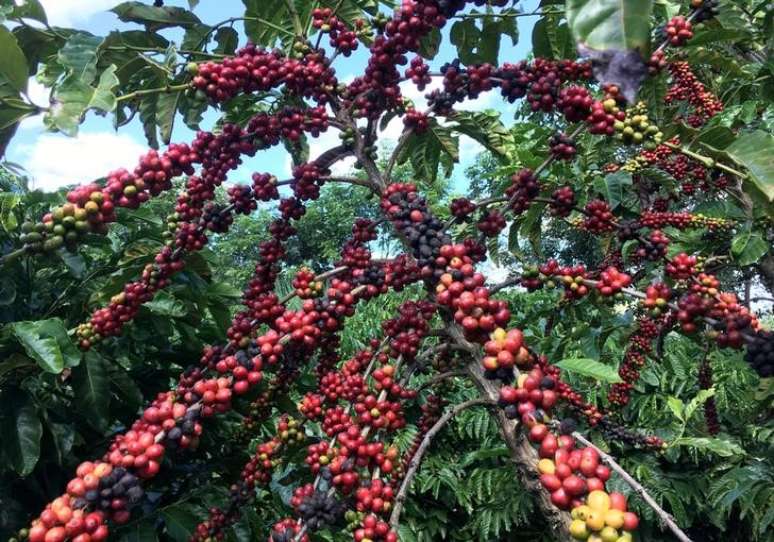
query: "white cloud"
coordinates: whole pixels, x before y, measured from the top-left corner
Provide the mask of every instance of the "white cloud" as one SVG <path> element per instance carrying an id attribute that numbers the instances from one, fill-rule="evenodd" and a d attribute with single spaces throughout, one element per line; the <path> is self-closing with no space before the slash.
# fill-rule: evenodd
<path id="1" fill-rule="evenodd" d="M 71 27 L 76 22 L 81 22 L 87 20 L 94 14 L 108 10 L 118 3 L 116 0 L 39 0 L 46 12 L 49 23 L 53 26 Z"/>
<path id="2" fill-rule="evenodd" d="M 20 158 L 16 160 L 30 173 L 32 188 L 48 191 L 52 191 L 62 186 L 89 182 L 105 175 L 111 171 L 122 167 L 132 169 L 142 154 L 147 150 L 145 146 L 128 135 L 109 132 L 81 132 L 76 138 L 69 138 L 60 134 L 43 134 L 33 143 L 19 147 Z"/>

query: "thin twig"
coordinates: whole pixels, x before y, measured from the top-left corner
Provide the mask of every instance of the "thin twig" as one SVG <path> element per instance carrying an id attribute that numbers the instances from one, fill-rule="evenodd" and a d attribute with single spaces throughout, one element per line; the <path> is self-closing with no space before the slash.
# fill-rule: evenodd
<path id="1" fill-rule="evenodd" d="M 417 472 L 423 458 L 433 439 L 450 420 L 460 412 L 466 409 L 474 406 L 483 405 L 491 406 L 497 404 L 494 400 L 482 397 L 463 402 L 449 409 L 431 428 L 426 434 L 421 442 L 420 446 L 410 460 L 405 476 L 394 502 L 394 506 L 390 518 L 390 524 L 393 530 L 397 530 L 404 502 L 405 501 L 413 479 Z"/>
<path id="2" fill-rule="evenodd" d="M 673 517 L 661 508 L 657 502 L 652 498 L 641 484 L 616 462 L 614 458 L 599 448 L 581 434 L 576 431 L 572 436 L 584 445 L 593 449 L 598 453 L 602 461 L 606 464 L 622 478 L 634 491 L 638 495 L 651 507 L 656 514 L 681 542 L 693 542 L 680 528 L 675 522 Z"/>

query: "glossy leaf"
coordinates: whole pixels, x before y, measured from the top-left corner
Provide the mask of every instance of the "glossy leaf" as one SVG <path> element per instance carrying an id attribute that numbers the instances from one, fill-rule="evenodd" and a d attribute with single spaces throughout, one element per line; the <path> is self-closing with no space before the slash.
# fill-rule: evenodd
<path id="1" fill-rule="evenodd" d="M 27 476 L 32 472 L 39 459 L 41 449 L 40 444 L 43 431 L 42 425 L 34 405 L 28 396 L 18 393 L 9 393 L 4 399 L 3 411 L 0 415 L 0 429 L 2 436 L 0 443 L 3 453 L 13 470 L 20 476 Z"/>
<path id="2" fill-rule="evenodd" d="M 43 370 L 47 372 L 57 374 L 67 367 L 76 367 L 81 361 L 81 354 L 68 337 L 66 330 L 61 319 L 55 318 L 53 319 L 23 322 L 14 322 L 11 326 L 12 331 L 30 357 L 34 359 Z"/>
<path id="3" fill-rule="evenodd" d="M 588 48 L 599 51 L 638 49 L 644 53 L 650 41 L 650 17 L 652 10 L 652 0 L 566 0 L 566 15 L 572 32 L 577 42 Z"/>
<path id="4" fill-rule="evenodd" d="M 184 8 L 168 6 L 159 7 L 151 6 L 138 1 L 128 1 L 120 4 L 111 9 L 119 18 L 123 22 L 133 22 L 155 28 L 162 28 L 179 26 L 184 27 L 199 24 L 200 21 L 198 17 Z"/>
<path id="5" fill-rule="evenodd" d="M 628 191 L 630 191 L 632 186 L 632 175 L 626 172 L 617 172 L 605 176 L 606 199 L 610 205 L 611 209 L 615 210 L 617 208 L 622 204 Z"/>
<path id="6" fill-rule="evenodd" d="M 26 91 L 29 74 L 26 57 L 20 48 L 16 38 L 9 30 L 0 25 L 0 52 L 2 52 L 2 58 L 0 61 L 0 82 L 6 81 L 15 91 L 20 92 Z"/>
<path id="7" fill-rule="evenodd" d="M 89 413 L 88 420 L 96 428 L 104 431 L 107 427 L 107 412 L 110 398 L 109 391 L 109 382 L 107 373 L 106 362 L 100 354 L 92 350 L 85 353 L 83 362 L 72 371 L 72 382 L 75 393 L 76 406 L 83 412 Z"/>
<path id="8" fill-rule="evenodd" d="M 770 201 L 774 201 L 774 136 L 759 130 L 741 135 L 737 140 L 725 149 L 729 156 L 748 170 L 750 180 Z"/>
<path id="9" fill-rule="evenodd" d="M 566 358 L 556 363 L 556 366 L 569 372 L 592 378 L 601 381 L 608 383 L 618 383 L 622 381 L 616 369 L 610 366 L 589 358 Z"/>
<path id="10" fill-rule="evenodd" d="M 769 252 L 770 246 L 765 240 L 761 234 L 757 232 L 742 232 L 735 236 L 731 244 L 731 254 L 740 266 L 747 266 L 756 263 L 765 255 Z"/>

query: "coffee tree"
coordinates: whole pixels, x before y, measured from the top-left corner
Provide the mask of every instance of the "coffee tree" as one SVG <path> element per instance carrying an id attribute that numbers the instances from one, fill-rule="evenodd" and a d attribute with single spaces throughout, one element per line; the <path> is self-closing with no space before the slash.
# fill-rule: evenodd
<path id="1" fill-rule="evenodd" d="M 274 542 L 353 539 L 358 542 L 519 537 L 526 540 L 766 540 L 772 533 L 770 381 L 774 367 L 774 335 L 751 306 L 754 291 L 774 291 L 771 65 L 765 62 L 773 21 L 765 3 L 695 0 L 690 3 L 568 0 L 524 12 L 507 0 L 306 1 L 245 2 L 245 14 L 210 26 L 184 8 L 127 1 L 112 10 L 123 21 L 144 25 L 145 31 L 116 31 L 105 38 L 48 25 L 38 1 L 4 6 L 2 82 L 3 140 L 7 142 L 21 118 L 42 113 L 49 128 L 72 134 L 91 111 L 113 114 L 118 127 L 139 116 L 152 148 L 133 165 L 69 189 L 64 201 L 10 226 L 2 266 L 18 270 L 79 260 L 141 213 L 164 229 L 165 242 L 102 303 L 94 298 L 69 331 L 30 321 L 10 323 L 6 344 L 44 365 L 56 351 L 67 363 L 48 367 L 59 394 L 94 397 L 109 367 L 147 312 L 188 288 L 178 280 L 198 258 L 227 246 L 233 224 L 247 225 L 258 208 L 273 214 L 240 301 L 223 335 L 170 373 L 171 388 L 146 384 L 135 420 L 121 413 L 80 441 L 41 488 L 11 538 L 40 542 L 170 538 L 198 541 L 259 537 Z M 320 205 L 336 184 L 345 186 L 365 216 L 354 218 L 336 256 L 312 266 L 285 267 L 290 240 L 304 230 L 307 210 L 317 208 L 317 221 L 334 220 L 335 203 Z M 2 451 L 18 475 L 31 476 L 50 408 L 31 393 L 2 415 L 10 436 Z M 293 158 L 292 176 L 284 181 L 261 171 L 223 185 L 245 158 L 282 144 Z M 465 195 L 446 198 L 462 135 L 485 147 Z M 518 40 L 517 18 L 534 16 L 533 57 L 523 60 L 500 54 L 503 39 Z M 517 108 L 517 123 L 508 128 L 496 111 L 466 111 L 465 103 L 490 92 Z M 25 99 L 29 72 L 52 88 L 52 105 L 44 110 Z M 347 84 L 337 77 L 336 60 L 351 55 L 364 61 L 362 72 Z M 307 140 L 336 130 L 341 144 L 310 157 Z M 197 133 L 190 142 L 171 143 L 177 113 Z M 397 118 L 404 128 L 393 148 L 379 146 L 383 129 Z M 408 84 L 428 93 L 426 111 L 402 96 Z M 455 419 L 476 420 L 482 428 L 445 435 Z M 19 398 L 31 382 L 9 367 L 10 383 Z M 334 165 L 350 156 L 357 160 L 351 175 L 334 174 Z M 171 27 L 185 30 L 179 47 L 158 33 Z M 198 128 L 205 110 L 220 116 L 210 132 Z M 483 505 L 515 490 L 496 513 Z M 236 23 L 243 22 L 248 42 L 240 46 Z M 456 58 L 442 58 L 448 42 L 456 48 Z M 683 473 L 683 486 L 663 481 Z M 201 320 L 219 319 L 211 309 Z"/>

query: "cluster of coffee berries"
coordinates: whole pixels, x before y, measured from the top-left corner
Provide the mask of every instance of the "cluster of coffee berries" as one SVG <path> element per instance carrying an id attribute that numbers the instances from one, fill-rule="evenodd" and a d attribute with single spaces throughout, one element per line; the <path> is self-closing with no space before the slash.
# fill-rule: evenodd
<path id="1" fill-rule="evenodd" d="M 287 91 L 297 96 L 313 98 L 319 102 L 325 102 L 328 98 L 328 92 L 336 88 L 337 82 L 332 68 L 328 65 L 328 61 L 322 53 L 310 50 L 297 59 L 285 57 L 280 51 L 268 51 L 249 43 L 230 57 L 218 62 L 206 62 L 199 64 L 191 82 L 192 87 L 203 92 L 213 101 L 224 102 L 239 94 L 254 92 L 265 92 L 283 85 Z"/>
<path id="2" fill-rule="evenodd" d="M 611 266 L 603 270 L 600 274 L 599 280 L 596 287 L 600 294 L 607 297 L 616 295 L 620 293 L 622 289 L 631 285 L 632 280 L 631 276 L 623 272 L 619 271 L 616 267 Z"/>
<path id="3" fill-rule="evenodd" d="M 329 34 L 331 46 L 339 51 L 345 56 L 349 56 L 358 47 L 358 38 L 356 32 L 347 28 L 347 27 L 339 18 L 335 16 L 331 8 L 317 8 L 312 11 L 312 25 L 321 31 Z M 355 21 L 356 28 L 363 30 L 364 22 L 361 18 Z"/>
<path id="4" fill-rule="evenodd" d="M 489 291 L 484 285 L 485 280 L 483 275 L 475 271 L 474 261 L 468 254 L 468 248 L 463 244 L 441 246 L 440 254 L 448 270 L 442 274 L 435 291 L 437 302 L 453 309 L 455 321 L 460 324 L 468 337 L 485 340 L 496 328 L 506 326 L 511 316 L 506 302 L 491 299 Z"/>
<path id="5" fill-rule="evenodd" d="M 476 204 L 464 197 L 462 198 L 456 198 L 451 201 L 450 207 L 450 211 L 453 216 L 460 219 L 468 218 L 476 209 Z"/>
<path id="6" fill-rule="evenodd" d="M 583 228 L 593 233 L 599 234 L 615 230 L 614 220 L 614 216 L 608 203 L 603 200 L 596 199 L 588 202 L 584 209 L 585 218 L 583 222 Z"/>
<path id="7" fill-rule="evenodd" d="M 319 280 L 315 280 L 316 276 L 314 272 L 308 268 L 303 267 L 298 270 L 292 282 L 292 283 L 296 296 L 302 299 L 308 299 L 318 297 L 322 295 L 323 287 L 323 282 Z"/>
<path id="8" fill-rule="evenodd" d="M 506 227 L 506 221 L 504 216 L 499 212 L 495 210 L 488 210 L 482 214 L 477 224 L 477 228 L 486 236 L 491 237 L 495 237 Z"/>
<path id="9" fill-rule="evenodd" d="M 502 328 L 497 328 L 492 333 L 489 340 L 484 344 L 484 348 L 486 355 L 482 360 L 482 364 L 485 370 L 494 372 L 502 368 L 510 369 L 516 365 L 523 366 L 531 361 L 531 356 L 529 352 L 523 344 L 523 335 L 520 329 L 514 329 L 506 330 Z"/>
<path id="10" fill-rule="evenodd" d="M 768 378 L 774 376 L 774 332 L 761 330 L 754 334 L 749 340 L 747 344 L 747 350 L 745 355 L 745 359 L 761 378 Z"/>
<path id="11" fill-rule="evenodd" d="M 508 418 L 513 419 L 521 419 L 524 424 L 533 425 L 536 420 L 544 420 L 556 403 L 559 397 L 556 391 L 556 380 L 551 376 L 547 376 L 538 366 L 527 373 L 522 373 L 519 377 L 516 388 L 508 385 L 500 388 L 498 403 Z"/>
<path id="12" fill-rule="evenodd" d="M 614 125 L 617 137 L 625 144 L 643 145 L 645 149 L 654 149 L 662 142 L 663 134 L 656 125 L 651 122 L 648 116 L 645 112 L 646 108 L 644 103 L 640 102 L 635 107 L 628 111 L 624 119 L 616 121 Z"/>
<path id="13" fill-rule="evenodd" d="M 558 217 L 566 217 L 570 215 L 576 203 L 575 194 L 571 186 L 563 186 L 553 191 L 551 198 L 551 203 L 549 204 L 549 208 L 552 215 Z"/>
<path id="14" fill-rule="evenodd" d="M 443 223 L 429 212 L 425 199 L 418 195 L 415 184 L 393 183 L 384 192 L 381 202 L 382 209 L 410 244 L 414 256 L 423 273 L 432 274 L 435 260 L 439 253 L 440 247 L 449 243 L 450 239 Z"/>
<path id="15" fill-rule="evenodd" d="M 421 56 L 415 56 L 411 61 L 405 73 L 406 78 L 410 79 L 417 88 L 418 90 L 423 91 L 431 81 L 430 72 L 430 68 Z"/>
<path id="16" fill-rule="evenodd" d="M 559 160 L 570 160 L 574 158 L 577 153 L 577 149 L 575 141 L 565 134 L 560 132 L 553 135 L 549 140 L 549 147 L 552 156 Z"/>
<path id="17" fill-rule="evenodd" d="M 613 136 L 616 132 L 616 123 L 624 120 L 626 116 L 625 112 L 618 107 L 615 99 L 607 99 L 603 101 L 594 101 L 591 106 L 591 110 L 586 120 L 589 133 L 598 135 Z"/>
<path id="18" fill-rule="evenodd" d="M 669 64 L 669 70 L 672 80 L 664 101 L 669 104 L 679 101 L 686 102 L 692 106 L 694 111 L 686 119 L 691 126 L 697 127 L 702 125 L 723 110 L 723 102 L 705 87 L 694 74 L 687 62 L 677 61 Z"/>
<path id="19" fill-rule="evenodd" d="M 334 495 L 330 495 L 325 491 L 318 489 L 314 489 L 312 485 L 308 484 L 297 489 L 291 501 L 294 508 L 309 530 L 313 532 L 325 527 L 334 525 L 339 522 L 342 518 L 346 509 L 346 505 Z"/>
<path id="20" fill-rule="evenodd" d="M 693 36 L 693 30 L 691 22 L 686 17 L 677 15 L 668 21 L 664 29 L 665 38 L 669 41 L 670 45 L 678 47 L 686 44 Z"/>
<path id="21" fill-rule="evenodd" d="M 652 351 L 652 343 L 659 334 L 661 330 L 654 320 L 646 317 L 638 319 L 637 330 L 629 337 L 629 344 L 625 352 L 623 360 L 617 372 L 623 381 L 612 385 L 608 393 L 608 399 L 613 405 L 623 406 L 627 404 L 632 390 L 640 378 L 640 369 L 645 365 L 646 357 Z M 645 300 L 653 299 L 652 297 Z"/>
<path id="22" fill-rule="evenodd" d="M 696 256 L 690 256 L 685 253 L 679 253 L 666 263 L 665 268 L 666 273 L 671 277 L 678 280 L 683 280 L 688 279 L 696 273 L 697 260 Z"/>
<path id="23" fill-rule="evenodd" d="M 603 490 L 597 490 L 589 493 L 584 503 L 572 509 L 571 514 L 573 520 L 570 526 L 570 533 L 576 540 L 601 541 L 630 542 L 633 540 L 632 532 L 636 530 L 639 524 L 639 519 L 637 515 L 627 509 L 627 499 L 622 493 L 608 493 Z"/>
<path id="24" fill-rule="evenodd" d="M 268 542 L 310 542 L 309 536 L 302 532 L 302 526 L 293 519 L 291 518 L 286 518 L 279 521 L 273 525 L 268 538 Z"/>
<path id="25" fill-rule="evenodd" d="M 557 107 L 568 122 L 578 122 L 586 120 L 591 113 L 594 101 L 590 93 L 585 87 L 579 86 L 570 86 L 560 90 Z"/>
<path id="26" fill-rule="evenodd" d="M 646 297 L 642 300 L 642 304 L 648 312 L 651 317 L 656 318 L 662 315 L 668 308 L 668 304 L 671 298 L 671 290 L 668 285 L 658 282 L 660 283 L 653 283 L 647 287 L 645 293 Z"/>
<path id="27" fill-rule="evenodd" d="M 509 208 L 517 215 L 521 214 L 527 210 L 533 199 L 539 195 L 540 191 L 540 185 L 532 170 L 528 169 L 522 169 L 511 177 L 511 185 L 506 189 L 505 194 L 509 199 Z"/>
<path id="28" fill-rule="evenodd" d="M 720 13 L 719 4 L 719 0 L 691 0 L 690 4 L 693 11 L 693 19 L 697 24 L 715 18 Z"/>
<path id="29" fill-rule="evenodd" d="M 647 238 L 639 239 L 635 254 L 638 258 L 652 261 L 656 261 L 665 258 L 670 240 L 661 230 L 654 229 L 649 232 Z"/>

